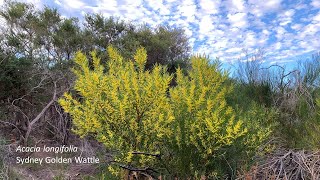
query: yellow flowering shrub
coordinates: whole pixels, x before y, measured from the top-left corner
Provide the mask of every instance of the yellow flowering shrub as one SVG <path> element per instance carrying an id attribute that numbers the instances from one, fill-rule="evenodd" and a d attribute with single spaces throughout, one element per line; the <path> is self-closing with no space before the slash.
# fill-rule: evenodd
<path id="1" fill-rule="evenodd" d="M 225 82 L 228 78 L 227 73 L 222 73 L 219 69 L 218 63 L 210 63 L 208 59 L 201 57 L 193 57 L 191 61 L 193 67 L 185 75 L 179 67 L 174 75 L 169 75 L 164 66 L 156 65 L 149 71 L 145 70 L 147 55 L 143 48 L 138 49 L 133 60 L 124 60 L 114 48 L 108 46 L 108 53 L 110 58 L 104 68 L 95 52 L 91 52 L 92 64 L 82 52 L 77 53 L 74 60 L 77 65 L 73 70 L 77 77 L 74 87 L 78 95 L 67 93 L 59 101 L 60 105 L 72 116 L 74 127 L 74 132 L 83 137 L 89 134 L 94 135 L 97 140 L 105 144 L 107 148 L 115 152 L 114 158 L 116 162 L 131 165 L 135 167 L 152 166 L 161 166 L 169 174 L 182 177 L 189 177 L 204 174 L 217 174 L 212 166 L 215 162 L 215 158 L 221 155 L 223 151 L 241 137 L 248 135 L 248 129 L 242 120 L 237 117 L 236 112 L 226 103 L 226 96 L 232 92 L 232 87 Z M 161 164 L 156 157 L 132 154 L 136 151 L 157 154 L 161 154 Z M 120 170 L 113 166 L 108 168 L 110 172 L 117 174 Z M 174 78 L 176 85 L 172 87 L 168 85 Z M 170 168 L 175 172 L 169 172 Z"/>
<path id="2" fill-rule="evenodd" d="M 155 66 L 152 71 L 144 71 L 144 65 L 146 62 L 146 51 L 142 48 L 138 49 L 133 61 L 125 61 L 112 47 L 108 47 L 108 53 L 110 57 L 106 69 L 100 65 L 100 59 L 97 58 L 95 52 L 92 53 L 93 65 L 93 70 L 90 69 L 88 60 L 84 54 L 79 52 L 76 54 L 75 61 L 78 66 L 74 71 L 77 77 L 74 88 L 81 97 L 80 99 L 73 98 L 71 94 L 67 93 L 59 101 L 64 110 L 69 113 L 72 117 L 75 128 L 74 131 L 81 136 L 89 135 L 89 133 L 94 134 L 96 139 L 104 144 L 107 148 L 118 151 L 117 156 L 120 163 L 129 163 L 132 159 L 129 152 L 138 151 L 155 153 L 159 150 L 157 147 L 162 146 L 164 137 L 171 135 L 172 131 L 168 125 L 174 120 L 167 95 L 168 86 L 171 81 L 172 77 L 167 73 L 165 68 L 160 66 Z M 146 158 L 142 156 L 136 161 L 142 161 Z"/>
<path id="3" fill-rule="evenodd" d="M 228 77 L 226 73 L 221 73 L 217 62 L 211 63 L 205 58 L 201 57 L 193 57 L 191 61 L 192 65 L 192 69 L 188 73 L 188 75 L 184 75 L 181 69 L 177 69 L 176 78 L 177 86 L 170 89 L 170 97 L 175 119 L 174 124 L 174 133 L 171 139 L 172 145 L 180 159 L 174 166 L 181 168 L 182 176 L 194 173 L 189 170 L 196 169 L 198 170 L 202 168 L 205 174 L 206 167 L 209 166 L 214 157 L 218 156 L 218 150 L 232 144 L 234 140 L 247 133 L 247 129 L 243 126 L 243 122 L 237 119 L 236 115 L 233 109 L 227 105 L 226 98 L 227 94 L 232 92 L 232 87 L 225 83 Z"/>

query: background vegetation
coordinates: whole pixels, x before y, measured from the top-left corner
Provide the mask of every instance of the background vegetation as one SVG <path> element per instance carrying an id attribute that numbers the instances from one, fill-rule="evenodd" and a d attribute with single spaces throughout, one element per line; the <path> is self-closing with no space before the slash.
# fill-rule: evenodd
<path id="1" fill-rule="evenodd" d="M 45 8 L 40 10 L 34 8 L 33 4 L 6 1 L 0 12 L 0 16 L 6 21 L 6 27 L 1 27 L 0 40 L 0 177 L 7 177 L 17 169 L 8 156 L 9 149 L 16 144 L 35 145 L 41 141 L 51 140 L 58 144 L 79 144 L 86 149 L 87 155 L 109 156 L 88 178 L 96 178 L 115 179 L 131 177 L 140 178 L 146 177 L 171 179 L 178 177 L 183 179 L 192 178 L 222 179 L 251 178 L 255 179 L 277 177 L 315 178 L 320 176 L 318 171 L 312 171 L 315 166 L 320 139 L 320 54 L 313 55 L 311 60 L 302 62 L 294 69 L 290 71 L 279 65 L 264 66 L 263 61 L 263 53 L 249 54 L 235 67 L 236 73 L 232 74 L 222 69 L 219 60 L 212 61 L 208 57 L 191 55 L 188 39 L 183 30 L 162 26 L 153 29 L 145 25 L 132 24 L 113 17 L 105 17 L 99 14 L 88 14 L 81 24 L 77 18 L 63 18 L 56 9 Z M 281 164 L 283 166 L 265 166 L 269 162 Z M 58 173 L 55 178 L 68 178 L 63 174 Z M 295 173 L 297 168 L 304 172 L 299 174 Z"/>

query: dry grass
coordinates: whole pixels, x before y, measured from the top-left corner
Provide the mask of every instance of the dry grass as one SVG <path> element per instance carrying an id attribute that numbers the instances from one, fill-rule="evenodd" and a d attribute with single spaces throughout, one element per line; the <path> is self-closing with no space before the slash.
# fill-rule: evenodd
<path id="1" fill-rule="evenodd" d="M 12 154 L 10 150 L 10 146 L 6 145 L 6 141 L 5 140 L 1 138 L 1 135 L 0 137 L 0 179 L 9 179 L 9 160 L 8 160 L 10 155 Z"/>
<path id="2" fill-rule="evenodd" d="M 278 150 L 278 151 L 270 155 L 267 159 L 262 162 L 258 163 L 258 165 L 252 167 L 249 172 L 243 173 L 245 174 L 237 179 L 253 180 L 254 179 L 274 179 L 295 180 L 308 179 L 312 180 L 316 180 L 320 179 L 320 151 L 315 152 L 311 152 L 302 150 L 301 151 L 287 150 Z"/>

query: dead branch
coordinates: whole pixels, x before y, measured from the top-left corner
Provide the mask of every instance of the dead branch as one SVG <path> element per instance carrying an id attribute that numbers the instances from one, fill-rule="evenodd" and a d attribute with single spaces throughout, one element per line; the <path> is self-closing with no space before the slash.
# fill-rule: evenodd
<path id="1" fill-rule="evenodd" d="M 310 152 L 302 150 L 301 151 L 287 150 L 279 150 L 271 155 L 263 162 L 259 164 L 244 175 L 238 178 L 239 179 L 251 179 L 308 179 L 315 180 L 320 179 L 320 151 L 314 152 Z"/>
<path id="2" fill-rule="evenodd" d="M 161 157 L 161 155 L 159 154 L 153 154 L 145 152 L 131 152 L 131 154 L 136 155 L 141 155 L 152 156 L 160 159 Z"/>
<path id="3" fill-rule="evenodd" d="M 26 144 L 29 136 L 32 130 L 33 125 L 40 120 L 40 119 L 54 102 L 57 100 L 57 89 L 56 82 L 52 82 L 54 83 L 54 91 L 53 96 L 50 102 L 48 103 L 47 104 L 42 110 L 32 121 L 28 123 L 27 131 L 24 137 L 24 144 Z"/>
<path id="4" fill-rule="evenodd" d="M 147 172 L 148 172 L 152 171 L 150 172 L 154 172 L 158 173 L 156 172 L 159 172 L 149 167 L 141 168 L 137 168 L 126 165 L 120 164 L 118 164 L 118 166 L 124 169 L 131 171 Z"/>
<path id="5" fill-rule="evenodd" d="M 7 124 L 14 127 L 15 128 L 19 131 L 20 135 L 22 135 L 22 133 L 18 127 L 14 124 L 9 122 L 0 120 L 0 123 Z"/>

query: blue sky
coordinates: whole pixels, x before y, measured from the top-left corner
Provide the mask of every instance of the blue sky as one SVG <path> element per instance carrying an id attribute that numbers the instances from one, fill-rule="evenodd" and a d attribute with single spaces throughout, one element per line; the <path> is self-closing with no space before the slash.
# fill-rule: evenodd
<path id="1" fill-rule="evenodd" d="M 320 0 L 183 0 L 86 0 L 26 0 L 32 2 L 39 8 L 45 5 L 56 8 L 66 17 L 75 16 L 82 19 L 84 14 L 89 13 L 100 13 L 106 16 L 117 16 L 124 20 L 136 23 L 146 23 L 153 27 L 162 24 L 183 28 L 188 36 L 194 53 L 208 54 L 212 58 L 219 57 L 223 62 L 228 63 L 233 62 L 244 56 L 243 49 L 247 49 L 248 53 L 253 53 L 259 49 L 263 49 L 265 53 L 264 61 L 268 64 L 292 64 L 302 59 L 315 52 L 320 50 Z M 0 5 L 3 1 L 4 0 L 0 0 Z"/>

